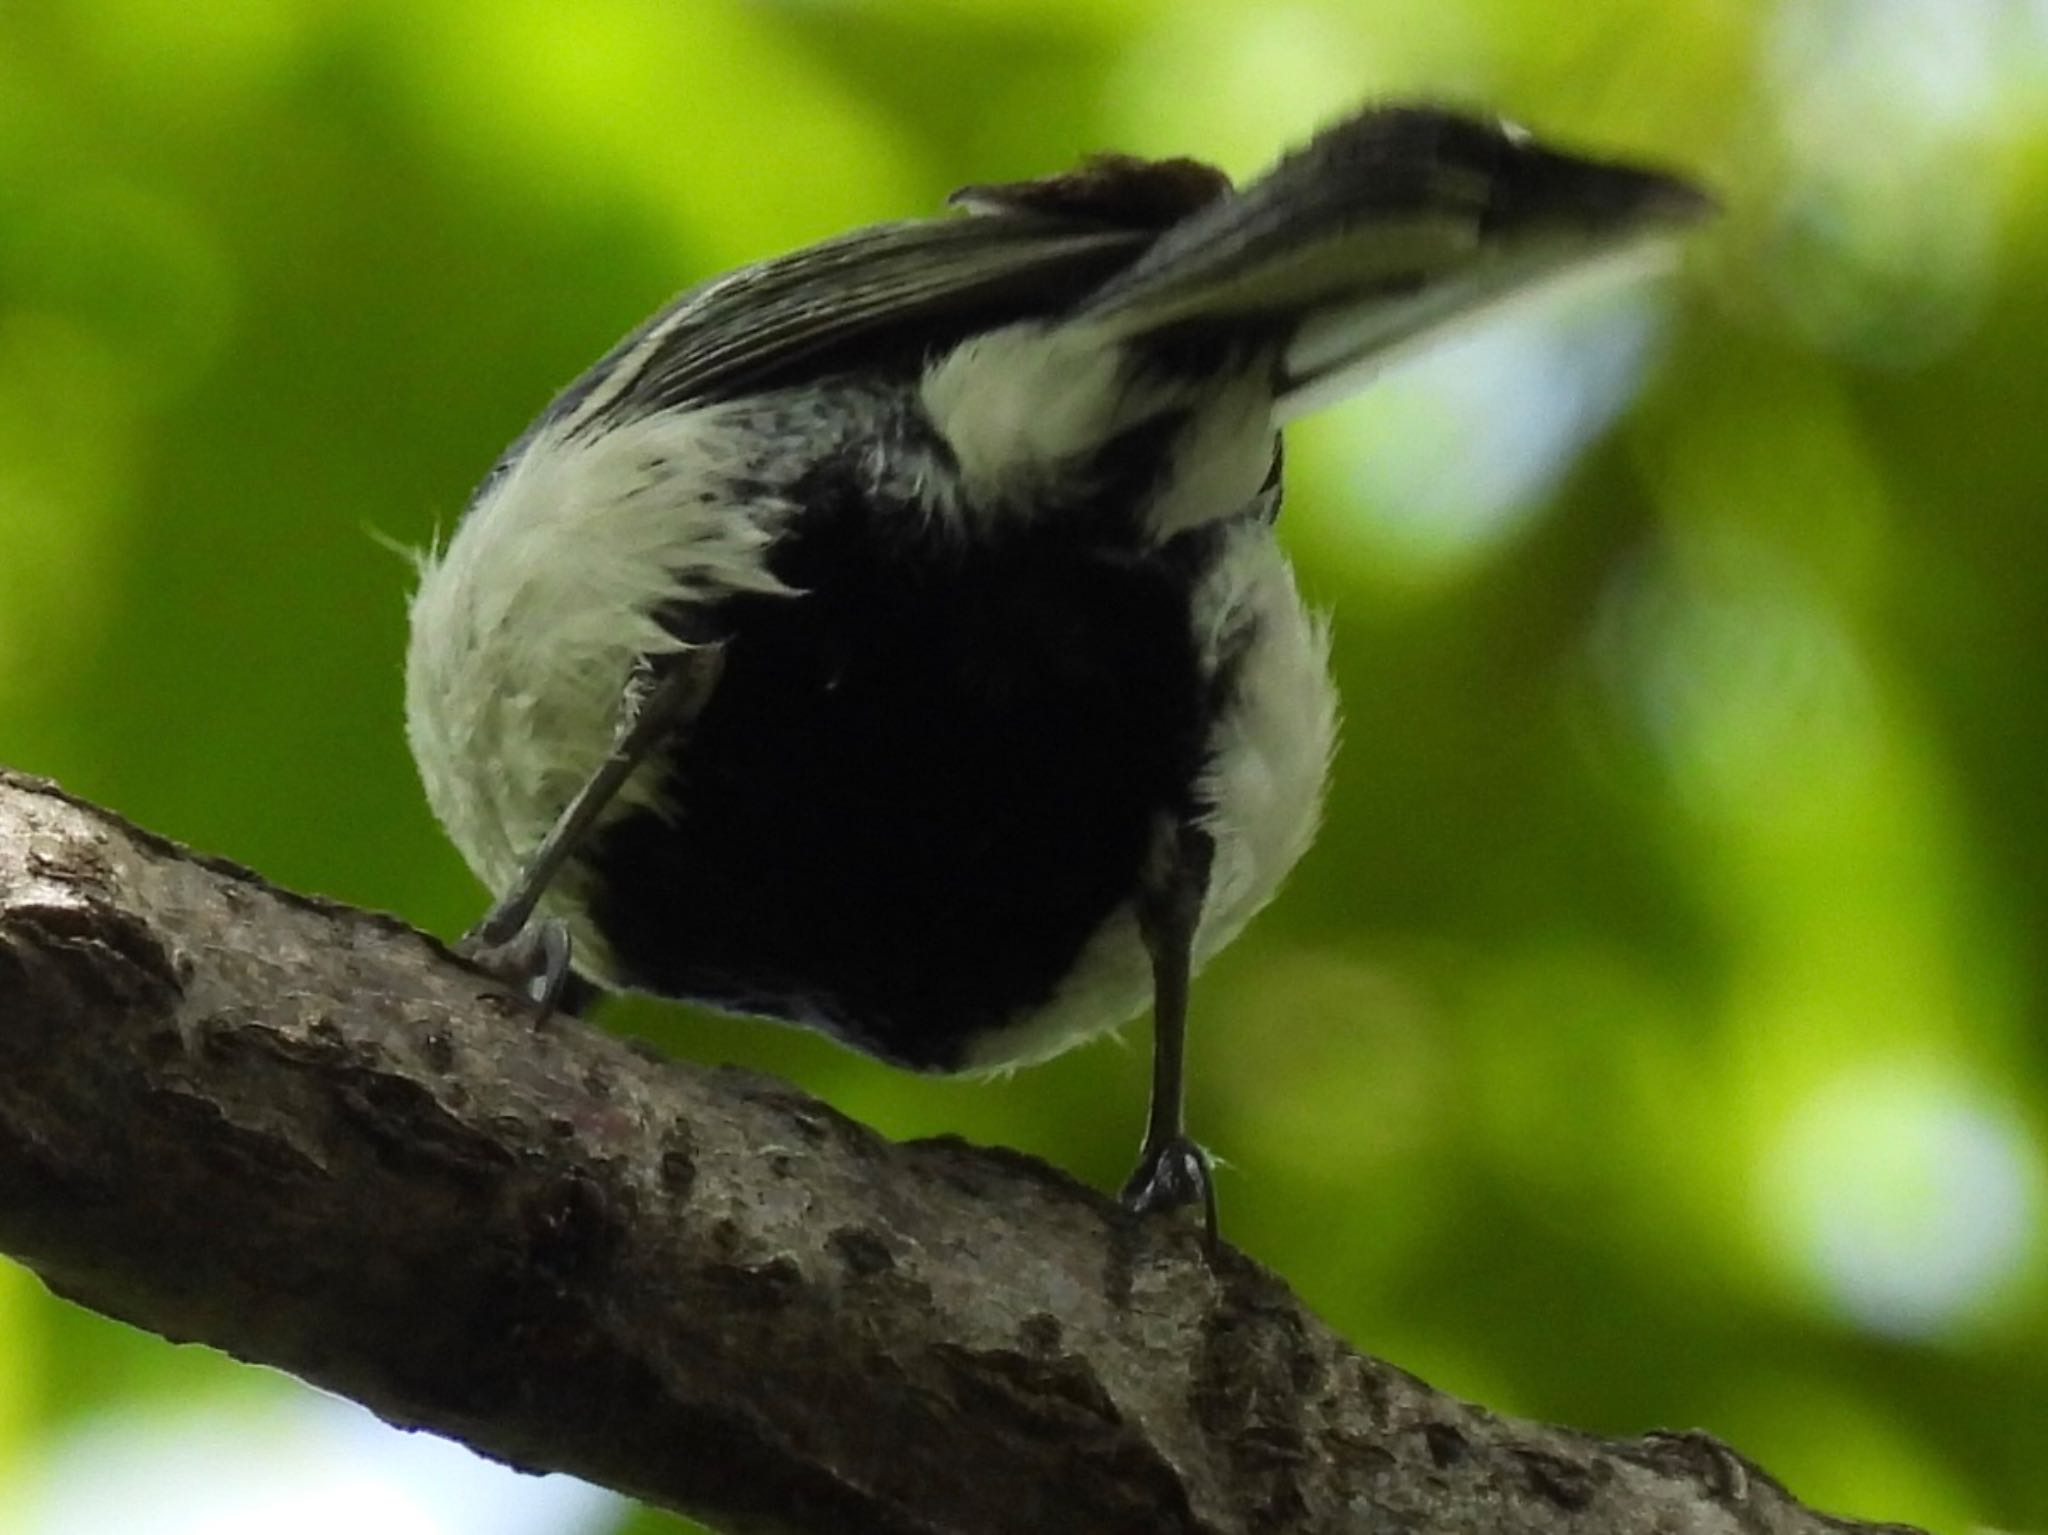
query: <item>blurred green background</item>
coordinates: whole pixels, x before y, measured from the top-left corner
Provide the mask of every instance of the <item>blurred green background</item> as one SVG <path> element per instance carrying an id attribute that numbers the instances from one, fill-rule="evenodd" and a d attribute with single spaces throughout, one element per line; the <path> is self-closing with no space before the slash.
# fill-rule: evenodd
<path id="1" fill-rule="evenodd" d="M 1243 175 L 1363 97 L 1419 94 L 1497 109 L 1565 141 L 1670 160 L 1708 179 L 1729 209 L 1672 279 L 1490 323 L 1294 433 L 1286 532 L 1314 598 L 1334 611 L 1347 727 L 1325 834 L 1288 891 L 1197 990 L 1192 1123 L 1221 1157 L 1226 1230 L 1361 1345 L 1497 1408 L 1614 1432 L 1705 1426 L 1833 1510 L 1966 1528 L 2048 1528 L 2048 362 L 2048 7 L 2039 0 L 1438 0 L 701 4 L 595 0 L 0 0 L 0 758 L 275 878 L 458 932 L 482 900 L 423 807 L 399 728 L 405 566 L 382 542 L 423 543 L 550 393 L 684 282 L 864 221 L 932 210 L 951 186 L 1044 172 L 1098 147 L 1204 155 Z M 546 1534 L 682 1528 L 560 1480 L 519 1481 L 268 1375 L 71 1310 L 0 1264 L 0 1529 L 25 1535 Z M 897 1136 L 953 1131 L 1030 1150 L 1112 1187 L 1135 1149 L 1148 1070 L 1143 1030 L 996 1084 L 920 1081 L 776 1028 L 625 1006 L 607 1015 L 683 1056 L 764 1065 Z"/>

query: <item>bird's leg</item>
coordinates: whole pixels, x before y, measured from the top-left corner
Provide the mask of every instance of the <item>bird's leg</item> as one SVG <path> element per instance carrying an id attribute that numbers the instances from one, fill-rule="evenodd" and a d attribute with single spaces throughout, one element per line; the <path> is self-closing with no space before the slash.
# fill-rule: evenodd
<path id="1" fill-rule="evenodd" d="M 528 993 L 543 1019 L 554 1011 L 570 973 L 571 944 L 567 928 L 559 919 L 532 920 L 539 901 L 570 858 L 580 850 L 599 817 L 657 743 L 689 729 L 710 699 L 723 664 L 723 644 L 706 643 L 660 657 L 642 657 L 621 695 L 618 724 L 611 750 L 565 807 L 514 882 L 456 945 L 456 951 L 477 965 L 516 984 Z"/>
<path id="2" fill-rule="evenodd" d="M 1194 940 L 1208 886 L 1215 845 L 1207 833 L 1183 820 L 1166 832 L 1153 874 L 1135 903 L 1138 926 L 1151 960 L 1154 982 L 1154 1069 L 1149 1117 L 1138 1165 L 1120 1193 L 1123 1204 L 1141 1214 L 1200 1203 L 1211 1243 L 1217 1234 L 1216 1203 L 1206 1153 L 1184 1133 L 1183 1118 L 1185 1033 Z"/>

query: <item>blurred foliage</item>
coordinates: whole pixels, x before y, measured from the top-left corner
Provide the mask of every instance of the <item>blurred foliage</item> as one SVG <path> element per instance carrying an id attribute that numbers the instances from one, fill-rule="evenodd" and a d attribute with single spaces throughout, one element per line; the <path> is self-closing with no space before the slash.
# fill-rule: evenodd
<path id="1" fill-rule="evenodd" d="M 404 569 L 383 542 L 423 543 L 549 393 L 686 280 L 862 222 L 934 208 L 952 185 L 1034 174 L 1101 147 L 1202 154 L 1246 174 L 1329 115 L 1373 94 L 1483 103 L 1561 138 L 1691 166 L 1728 209 L 1671 284 L 1474 337 L 1296 433 L 1286 531 L 1316 599 L 1334 610 L 1348 723 L 1324 837 L 1288 892 L 1199 988 L 1192 1122 L 1222 1157 L 1226 1228 L 1360 1344 L 1498 1408 L 1610 1431 L 1706 1426 L 1827 1507 L 1943 1528 L 2048 1526 L 2048 1027 L 2048 431 L 2048 10 L 2035 0 L 1385 0 L 706 4 L 648 0 L 5 0 L 0 48 L 0 757 L 278 879 L 459 931 L 482 899 L 426 814 L 400 736 Z M 794 1032 L 633 1006 L 608 1015 L 680 1055 L 778 1070 L 896 1136 L 953 1131 L 1029 1149 L 1108 1187 L 1127 1169 L 1146 1091 L 1142 1032 L 996 1084 L 914 1080 Z M 175 1422 L 295 1387 L 69 1309 L 0 1270 L 0 1523 L 63 1445 L 112 1413 Z"/>

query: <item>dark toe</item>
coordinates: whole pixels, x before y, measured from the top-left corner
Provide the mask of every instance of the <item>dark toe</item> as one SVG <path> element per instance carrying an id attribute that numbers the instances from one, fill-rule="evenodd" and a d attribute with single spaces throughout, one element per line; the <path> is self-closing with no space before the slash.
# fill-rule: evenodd
<path id="1" fill-rule="evenodd" d="M 1202 1208 L 1207 1235 L 1212 1243 L 1217 1236 L 1217 1215 L 1212 1176 L 1207 1155 L 1191 1140 L 1180 1135 L 1143 1151 L 1139 1165 L 1120 1193 L 1122 1205 L 1140 1215 L 1169 1212 L 1198 1205 Z"/>
<path id="2" fill-rule="evenodd" d="M 554 1015 L 572 978 L 570 963 L 572 946 L 567 928 L 561 921 L 551 918 L 533 922 L 502 942 L 489 942 L 474 930 L 454 946 L 455 952 L 477 968 L 521 992 L 534 1005 L 539 1023 Z"/>

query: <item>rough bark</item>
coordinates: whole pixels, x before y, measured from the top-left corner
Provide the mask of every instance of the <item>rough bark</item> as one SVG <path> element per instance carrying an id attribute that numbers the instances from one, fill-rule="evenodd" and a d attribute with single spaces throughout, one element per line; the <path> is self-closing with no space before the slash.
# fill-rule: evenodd
<path id="1" fill-rule="evenodd" d="M 277 890 L 243 869 L 189 853 L 34 780 L 0 774 L 0 1244 L 65 1297 L 152 1330 L 274 1365 L 523 1468 L 565 1470 L 731 1529 L 886 1535 L 1025 1532 L 1776 1532 L 1867 1529 L 1808 1512 L 1759 1469 L 1702 1435 L 1609 1440 L 1489 1414 L 1348 1347 L 1261 1267 L 1169 1220 L 1139 1221 L 1035 1160 L 949 1141 L 893 1145 L 778 1081 L 656 1060 L 570 1019 L 536 1028 L 519 1004 L 400 922 Z"/>

